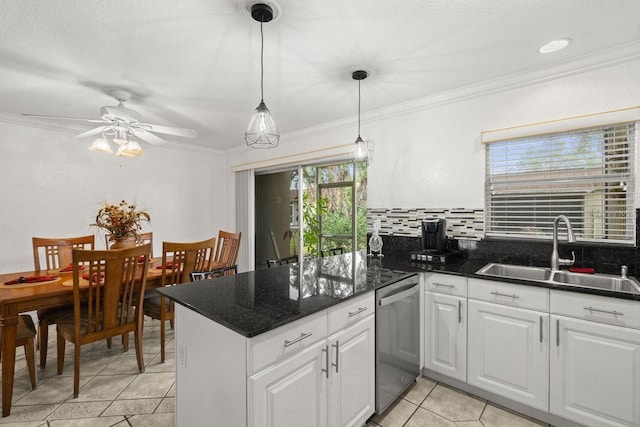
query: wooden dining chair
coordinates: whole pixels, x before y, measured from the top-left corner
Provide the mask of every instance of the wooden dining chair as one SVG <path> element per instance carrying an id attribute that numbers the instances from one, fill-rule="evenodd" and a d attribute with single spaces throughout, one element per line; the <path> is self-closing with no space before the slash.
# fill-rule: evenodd
<path id="1" fill-rule="evenodd" d="M 162 265 L 158 267 L 162 269 L 162 286 L 170 286 L 178 284 L 191 282 L 190 273 L 197 272 L 210 271 L 213 257 L 216 247 L 216 237 L 204 241 L 187 243 L 169 242 L 163 242 Z M 165 327 L 166 321 L 174 321 L 174 307 L 173 302 L 154 291 L 145 296 L 144 309 L 144 314 L 152 318 L 160 321 L 161 362 L 165 362 Z"/>
<path id="2" fill-rule="evenodd" d="M 241 238 L 241 232 L 235 233 L 219 230 L 217 246 L 213 265 L 215 268 L 232 266 L 237 264 L 239 249 Z"/>
<path id="3" fill-rule="evenodd" d="M 143 318 L 143 306 L 149 256 L 150 244 L 116 251 L 102 250 L 93 251 L 87 250 L 73 250 L 73 316 L 57 319 L 57 374 L 63 373 L 66 340 L 74 344 L 74 398 L 79 397 L 80 351 L 82 345 L 121 335 L 124 352 L 128 350 L 130 332 L 134 333 L 136 354 L 139 372 L 144 372 L 144 362 L 142 346 Z M 138 263 L 139 257 L 144 257 L 144 262 Z M 79 269 L 80 264 L 84 265 L 84 270 Z"/>
<path id="4" fill-rule="evenodd" d="M 234 266 L 225 267 L 203 272 L 194 272 L 190 273 L 190 278 L 192 282 L 209 279 L 217 277 L 233 275 L 237 274 L 237 265 L 232 265 Z"/>
<path id="5" fill-rule="evenodd" d="M 143 232 L 138 234 L 136 242 L 136 246 L 140 246 L 146 244 L 150 244 L 151 246 L 150 257 L 153 258 L 153 232 Z M 111 235 L 106 233 L 105 238 L 105 246 L 108 250 L 112 244 L 111 239 Z"/>
<path id="6" fill-rule="evenodd" d="M 35 390 L 37 386 L 37 381 L 35 365 L 35 355 L 34 340 L 36 333 L 36 328 L 30 315 L 26 314 L 22 314 L 18 316 L 18 320 L 16 336 L 16 348 L 22 346 L 24 347 L 25 357 L 29 374 L 32 390 Z M 0 350 L 2 347 L 2 334 L 0 330 Z"/>
<path id="7" fill-rule="evenodd" d="M 35 271 L 46 269 L 46 270 L 61 269 L 69 266 L 72 262 L 72 251 L 76 249 L 93 250 L 95 245 L 95 235 L 64 238 L 52 238 L 32 237 L 34 264 Z M 70 304 L 37 310 L 38 324 L 37 333 L 40 367 L 45 369 L 48 347 L 48 331 L 49 325 L 55 323 L 56 318 L 67 315 L 74 307 Z"/>

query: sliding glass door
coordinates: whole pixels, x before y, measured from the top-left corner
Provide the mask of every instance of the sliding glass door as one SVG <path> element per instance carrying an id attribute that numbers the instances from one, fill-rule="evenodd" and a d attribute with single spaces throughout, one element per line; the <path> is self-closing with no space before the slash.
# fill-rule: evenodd
<path id="1" fill-rule="evenodd" d="M 295 169 L 260 174 L 256 173 L 255 180 L 255 269 L 267 268 L 269 260 L 281 260 L 302 253 L 305 257 L 312 258 L 320 257 L 327 249 L 340 248 L 345 252 L 366 248 L 366 194 L 367 174 L 366 167 L 351 163 L 306 166 Z"/>

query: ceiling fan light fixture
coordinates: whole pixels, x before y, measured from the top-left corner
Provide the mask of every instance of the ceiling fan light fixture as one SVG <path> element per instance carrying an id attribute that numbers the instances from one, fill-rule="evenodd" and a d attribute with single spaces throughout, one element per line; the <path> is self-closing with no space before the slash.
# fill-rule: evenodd
<path id="1" fill-rule="evenodd" d="M 88 149 L 91 151 L 96 152 L 112 154 L 114 153 L 109 143 L 105 138 L 101 137 L 96 139 L 95 139 L 91 145 Z"/>
<path id="2" fill-rule="evenodd" d="M 138 156 L 143 154 L 143 151 L 140 145 L 137 141 L 133 140 L 130 140 L 125 146 L 124 151 L 133 155 L 134 156 Z"/>
<path id="3" fill-rule="evenodd" d="M 245 141 L 248 146 L 254 148 L 276 148 L 279 142 L 280 135 L 277 127 L 269 110 L 264 102 L 264 37 L 262 28 L 263 22 L 270 22 L 273 18 L 273 10 L 269 5 L 262 3 L 256 3 L 251 8 L 251 15 L 254 20 L 260 22 L 261 42 L 261 53 L 260 60 L 261 68 L 260 72 L 261 76 L 261 100 L 258 106 L 255 110 L 251 118 L 245 134 Z"/>
<path id="4" fill-rule="evenodd" d="M 368 166 L 373 160 L 368 148 L 367 143 L 362 138 L 360 134 L 360 120 L 361 98 L 360 82 L 368 77 L 368 72 L 363 70 L 357 70 L 352 73 L 352 78 L 358 81 L 358 114 L 357 118 L 358 122 L 358 134 L 351 153 L 351 158 L 354 163 L 363 163 Z"/>
<path id="5" fill-rule="evenodd" d="M 136 157 L 142 154 L 142 150 L 140 148 L 139 152 L 134 148 L 130 150 L 129 147 L 130 143 L 123 145 L 119 146 L 118 150 L 116 151 L 115 155 L 121 157 Z M 138 147 L 139 149 L 139 144 Z"/>

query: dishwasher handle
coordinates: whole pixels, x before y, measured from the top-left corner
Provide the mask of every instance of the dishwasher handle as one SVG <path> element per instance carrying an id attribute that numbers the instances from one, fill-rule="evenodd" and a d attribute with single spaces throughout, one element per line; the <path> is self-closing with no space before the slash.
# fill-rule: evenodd
<path id="1" fill-rule="evenodd" d="M 382 307 L 383 306 L 391 304 L 395 302 L 403 299 L 417 291 L 418 283 L 416 283 L 403 287 L 392 293 L 378 300 L 378 305 Z"/>

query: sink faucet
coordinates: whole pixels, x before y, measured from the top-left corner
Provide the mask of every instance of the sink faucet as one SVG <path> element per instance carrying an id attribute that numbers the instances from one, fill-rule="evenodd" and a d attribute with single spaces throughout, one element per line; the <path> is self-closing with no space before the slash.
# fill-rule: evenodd
<path id="1" fill-rule="evenodd" d="M 572 243 L 576 242 L 576 238 L 572 228 L 572 226 L 568 218 L 563 215 L 559 215 L 554 219 L 553 226 L 553 249 L 551 257 L 551 271 L 559 270 L 560 265 L 567 266 L 571 266 L 575 261 L 575 254 L 572 250 L 572 259 L 564 259 L 559 257 L 558 250 L 558 224 L 561 219 L 565 223 L 567 230 L 567 239 L 568 243 Z"/>

